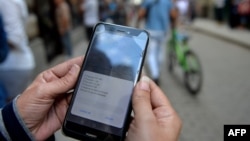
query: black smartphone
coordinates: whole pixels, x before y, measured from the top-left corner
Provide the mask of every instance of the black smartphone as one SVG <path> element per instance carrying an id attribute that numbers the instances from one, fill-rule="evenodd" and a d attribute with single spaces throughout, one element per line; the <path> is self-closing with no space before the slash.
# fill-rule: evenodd
<path id="1" fill-rule="evenodd" d="M 105 23 L 98 23 L 95 27 L 85 57 L 77 83 L 63 125 L 63 131 L 65 135 L 82 140 L 92 141 L 104 140 L 119 141 L 124 139 L 127 132 L 132 109 L 131 106 L 131 98 L 134 87 L 140 76 L 149 40 L 149 34 L 144 30 L 123 26 Z"/>

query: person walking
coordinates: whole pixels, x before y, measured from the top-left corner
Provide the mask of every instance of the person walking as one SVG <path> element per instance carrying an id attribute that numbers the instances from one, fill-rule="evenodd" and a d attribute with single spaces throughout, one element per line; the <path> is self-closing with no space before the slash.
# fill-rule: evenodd
<path id="1" fill-rule="evenodd" d="M 92 33 L 93 29 L 93 28 L 99 21 L 99 7 L 98 0 L 84 0 L 81 6 L 81 9 L 83 13 L 83 22 L 85 27 L 87 39 L 90 40 L 91 38 Z"/>
<path id="2" fill-rule="evenodd" d="M 238 5 L 237 12 L 238 10 L 239 16 L 239 28 L 242 29 L 246 29 L 249 23 L 250 13 L 250 0 L 242 0 Z"/>
<path id="3" fill-rule="evenodd" d="M 72 46 L 70 34 L 71 26 L 71 16 L 69 6 L 65 1 L 66 0 L 54 0 L 55 5 L 56 7 L 55 14 L 56 22 L 58 29 L 59 34 L 60 36 L 61 42 L 64 48 L 64 52 L 65 51 L 68 58 L 71 58 L 73 55 L 72 50 Z"/>
<path id="4" fill-rule="evenodd" d="M 214 0 L 214 12 L 216 21 L 220 24 L 223 22 L 224 18 L 224 12 L 225 4 L 226 4 L 225 0 Z"/>
<path id="5" fill-rule="evenodd" d="M 4 28 L 7 36 L 7 40 L 9 48 L 9 53 L 6 59 L 0 65 L 0 79 L 7 91 L 9 100 L 12 99 L 22 92 L 30 82 L 33 75 L 33 71 L 35 67 L 35 63 L 33 54 L 29 46 L 25 28 L 28 15 L 26 4 L 24 0 L 0 0 L 0 13 L 2 17 L 3 21 Z"/>
<path id="6" fill-rule="evenodd" d="M 143 19 L 145 19 L 145 28 L 149 31 L 150 35 L 150 40 L 147 57 L 147 63 L 149 67 L 150 75 L 154 81 L 158 84 L 159 84 L 160 71 L 160 67 L 163 60 L 163 51 L 164 44 L 168 31 L 170 24 L 170 16 L 174 11 L 174 7 L 172 3 L 172 0 L 144 0 L 140 7 L 138 15 L 138 23 Z"/>
<path id="7" fill-rule="evenodd" d="M 178 20 L 180 24 L 184 24 L 188 23 L 189 19 L 189 10 L 190 4 L 189 0 L 175 0 L 175 5 L 178 10 Z"/>

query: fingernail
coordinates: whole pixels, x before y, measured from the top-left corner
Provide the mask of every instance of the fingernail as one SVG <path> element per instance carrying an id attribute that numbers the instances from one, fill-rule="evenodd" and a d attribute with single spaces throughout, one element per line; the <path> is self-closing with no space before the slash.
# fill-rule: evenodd
<path id="1" fill-rule="evenodd" d="M 140 81 L 139 86 L 141 90 L 144 90 L 150 92 L 150 86 L 149 88 L 150 79 L 148 77 L 144 76 L 143 76 Z"/>
<path id="2" fill-rule="evenodd" d="M 70 72 L 70 73 L 74 74 L 78 72 L 79 66 L 75 64 L 71 67 Z"/>

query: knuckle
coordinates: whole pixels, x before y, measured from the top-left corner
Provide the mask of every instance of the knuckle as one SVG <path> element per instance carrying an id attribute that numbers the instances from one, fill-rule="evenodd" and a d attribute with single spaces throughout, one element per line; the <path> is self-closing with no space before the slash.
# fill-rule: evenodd
<path id="1" fill-rule="evenodd" d="M 142 102 L 146 102 L 150 101 L 150 96 L 148 95 L 144 92 L 136 92 L 133 96 L 133 100 L 135 105 L 138 104 L 140 104 Z"/>
<path id="2" fill-rule="evenodd" d="M 46 70 L 44 71 L 37 76 L 36 79 L 37 80 L 40 82 L 46 83 L 51 81 L 53 78 L 52 72 L 48 70 Z"/>
<path id="3" fill-rule="evenodd" d="M 150 95 L 149 92 L 138 89 L 138 87 L 136 87 L 134 91 L 134 95 L 133 95 L 135 100 L 149 99 L 150 99 Z"/>
<path id="4" fill-rule="evenodd" d="M 62 86 L 67 86 L 72 85 L 72 77 L 68 76 L 67 76 L 63 78 L 61 82 Z"/>
<path id="5" fill-rule="evenodd" d="M 46 93 L 46 89 L 47 90 L 45 86 L 45 84 L 35 84 L 31 89 L 32 92 L 39 97 L 43 97 L 42 98 L 47 94 L 43 94 Z"/>

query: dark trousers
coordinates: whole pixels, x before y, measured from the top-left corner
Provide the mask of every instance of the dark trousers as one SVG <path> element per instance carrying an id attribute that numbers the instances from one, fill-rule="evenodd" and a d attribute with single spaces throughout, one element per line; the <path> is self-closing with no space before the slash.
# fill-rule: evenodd
<path id="1" fill-rule="evenodd" d="M 221 22 L 223 22 L 224 18 L 224 8 L 220 8 L 216 7 L 214 9 L 215 17 L 216 21 Z"/>

